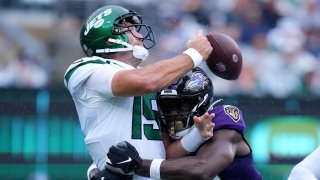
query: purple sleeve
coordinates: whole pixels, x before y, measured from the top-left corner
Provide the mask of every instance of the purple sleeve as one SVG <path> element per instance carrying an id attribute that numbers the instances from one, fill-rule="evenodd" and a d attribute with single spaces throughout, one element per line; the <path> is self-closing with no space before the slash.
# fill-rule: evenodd
<path id="1" fill-rule="evenodd" d="M 242 113 L 237 107 L 229 105 L 220 105 L 222 106 L 218 106 L 210 110 L 209 113 L 215 113 L 215 117 L 212 120 L 213 123 L 215 123 L 215 126 L 213 131 L 221 129 L 233 129 L 238 131 L 243 134 L 245 127 L 245 123 L 243 119 Z"/>

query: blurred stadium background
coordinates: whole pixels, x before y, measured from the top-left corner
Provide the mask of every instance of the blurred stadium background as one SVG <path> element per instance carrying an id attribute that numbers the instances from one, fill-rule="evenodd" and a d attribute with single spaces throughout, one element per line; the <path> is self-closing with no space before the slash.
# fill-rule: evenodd
<path id="1" fill-rule="evenodd" d="M 113 0 L 0 0 L 0 155 L 0 179 L 12 180 L 19 179 L 37 180 L 54 179 L 86 179 L 86 171 L 91 161 L 85 146 L 72 99 L 63 85 L 63 75 L 69 64 L 84 55 L 79 44 L 79 34 L 81 25 L 85 17 L 99 7 L 108 4 L 118 4 L 136 11 L 142 15 L 146 23 L 151 25 L 157 40 L 157 45 L 151 52 L 150 62 L 169 57 L 183 50 L 185 41 L 193 37 L 195 30 L 200 27 L 206 31 L 220 31 L 234 38 L 240 46 L 243 54 L 244 64 L 241 76 L 237 81 L 227 81 L 210 74 L 214 81 L 216 98 L 223 98 L 225 102 L 236 105 L 242 109 L 247 123 L 247 136 L 254 152 L 255 163 L 266 179 L 282 180 L 287 178 L 293 165 L 300 161 L 320 144 L 320 71 L 320 0 L 314 0 Z"/>

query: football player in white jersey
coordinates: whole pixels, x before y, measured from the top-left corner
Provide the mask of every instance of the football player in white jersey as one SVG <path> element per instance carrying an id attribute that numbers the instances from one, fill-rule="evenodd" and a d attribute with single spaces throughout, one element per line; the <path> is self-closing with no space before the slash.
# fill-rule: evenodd
<path id="1" fill-rule="evenodd" d="M 319 180 L 320 178 L 320 164 L 319 166 L 320 158 L 320 146 L 316 149 L 304 159 L 301 162 L 294 166 L 288 179 L 289 180 L 302 180 L 306 179 L 311 180 Z"/>
<path id="2" fill-rule="evenodd" d="M 111 146 L 121 141 L 127 141 L 134 145 L 142 158 L 148 159 L 165 158 L 165 152 L 160 136 L 159 126 L 155 120 L 155 111 L 157 110 L 154 91 L 155 92 L 167 86 L 207 59 L 213 49 L 201 30 L 196 33 L 195 37 L 186 43 L 186 50 L 182 53 L 172 58 L 162 60 L 142 68 L 137 68 L 140 63 L 148 58 L 148 49 L 152 47 L 155 43 L 151 28 L 147 25 L 143 24 L 141 16 L 133 11 L 117 6 L 110 5 L 100 8 L 91 14 L 83 24 L 80 34 L 80 41 L 82 48 L 88 57 L 82 58 L 74 62 L 67 70 L 64 77 L 64 83 L 71 95 L 74 101 L 78 115 L 82 131 L 85 137 L 84 141 L 94 162 L 100 170 L 105 168 L 106 154 Z M 134 176 L 133 179 L 149 179 L 138 176 Z"/>

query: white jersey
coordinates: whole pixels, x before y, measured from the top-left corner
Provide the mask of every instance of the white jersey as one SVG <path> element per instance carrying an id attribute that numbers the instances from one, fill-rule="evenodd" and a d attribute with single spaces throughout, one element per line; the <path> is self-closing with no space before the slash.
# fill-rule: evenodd
<path id="1" fill-rule="evenodd" d="M 315 150 L 302 160 L 301 162 L 294 166 L 288 178 L 288 180 L 319 180 L 320 178 L 320 164 L 319 166 L 320 158 L 320 146 L 318 146 Z"/>
<path id="2" fill-rule="evenodd" d="M 111 146 L 116 144 L 121 141 L 127 141 L 135 147 L 143 159 L 151 159 L 160 158 L 165 159 L 165 150 L 161 140 L 159 127 L 156 121 L 155 114 L 157 108 L 154 94 L 150 94 L 146 96 L 128 97 L 115 97 L 112 93 L 111 84 L 114 74 L 118 71 L 126 69 L 134 69 L 132 66 L 115 60 L 105 59 L 98 57 L 90 57 L 77 60 L 67 70 L 65 76 L 65 85 L 72 96 L 77 110 L 82 131 L 85 137 L 85 142 L 92 158 L 95 163 L 100 170 L 104 169 L 108 150 Z M 139 176 L 134 176 L 134 179 L 150 179 Z"/>

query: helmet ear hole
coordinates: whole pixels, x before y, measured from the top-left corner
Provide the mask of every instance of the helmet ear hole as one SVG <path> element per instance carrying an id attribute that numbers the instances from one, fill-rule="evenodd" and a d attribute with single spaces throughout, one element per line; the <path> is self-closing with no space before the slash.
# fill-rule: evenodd
<path id="1" fill-rule="evenodd" d="M 122 32 L 121 28 L 117 26 L 113 26 L 112 29 L 112 33 L 116 35 L 122 34 Z"/>

